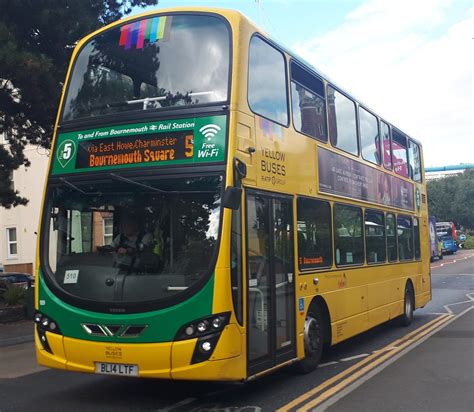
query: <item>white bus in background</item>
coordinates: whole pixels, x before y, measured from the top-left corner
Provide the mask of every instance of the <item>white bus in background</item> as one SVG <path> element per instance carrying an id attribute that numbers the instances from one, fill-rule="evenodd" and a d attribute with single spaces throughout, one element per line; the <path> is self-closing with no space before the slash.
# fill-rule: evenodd
<path id="1" fill-rule="evenodd" d="M 436 231 L 438 236 L 447 235 L 451 236 L 455 239 L 455 231 L 454 224 L 451 222 L 437 222 L 436 225 Z"/>

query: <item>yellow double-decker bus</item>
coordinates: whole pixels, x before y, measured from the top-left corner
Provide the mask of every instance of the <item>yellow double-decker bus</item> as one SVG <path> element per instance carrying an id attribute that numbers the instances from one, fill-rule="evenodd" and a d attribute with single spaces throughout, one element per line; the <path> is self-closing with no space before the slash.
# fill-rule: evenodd
<path id="1" fill-rule="evenodd" d="M 243 381 L 294 362 L 305 373 L 316 368 L 324 345 L 333 345 L 394 317 L 410 324 L 414 310 L 431 300 L 426 192 L 420 144 L 367 108 L 302 60 L 283 49 L 238 12 L 203 8 L 164 9 L 122 20 L 101 29 L 80 41 L 73 53 L 58 114 L 45 193 L 39 242 L 35 321 L 37 358 L 40 365 L 72 371 L 170 379 Z"/>

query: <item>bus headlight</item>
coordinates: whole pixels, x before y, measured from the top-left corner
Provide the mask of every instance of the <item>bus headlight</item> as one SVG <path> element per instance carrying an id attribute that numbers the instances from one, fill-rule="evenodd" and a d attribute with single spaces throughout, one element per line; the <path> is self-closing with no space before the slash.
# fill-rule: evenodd
<path id="1" fill-rule="evenodd" d="M 60 331 L 58 325 L 55 321 L 50 318 L 39 312 L 36 312 L 34 316 L 34 321 L 36 325 L 37 332 L 43 349 L 52 354 L 53 353 L 47 339 L 46 332 L 57 333 L 55 334 L 60 334 Z"/>
<path id="2" fill-rule="evenodd" d="M 212 348 L 212 344 L 208 341 L 207 340 L 200 344 L 202 352 L 209 352 Z"/>
<path id="3" fill-rule="evenodd" d="M 191 362 L 193 364 L 209 360 L 213 353 L 223 330 L 230 320 L 230 312 L 226 312 L 217 314 L 204 318 L 198 319 L 182 326 L 178 331 L 175 337 L 175 341 L 197 338 Z"/>
<path id="4" fill-rule="evenodd" d="M 185 334 L 190 337 L 194 335 L 195 333 L 195 329 L 193 325 L 189 325 L 189 326 L 185 328 Z"/>
<path id="5" fill-rule="evenodd" d="M 209 360 L 213 353 L 218 342 L 221 332 L 218 332 L 198 338 L 193 354 L 191 361 L 191 364 L 194 364 Z"/>
<path id="6" fill-rule="evenodd" d="M 220 317 L 219 317 L 212 319 L 212 325 L 213 329 L 217 330 L 221 328 L 222 324 L 222 321 Z"/>
<path id="7" fill-rule="evenodd" d="M 221 332 L 228 323 L 230 318 L 230 312 L 223 313 L 217 314 L 204 318 L 198 319 L 194 321 L 184 325 L 179 329 L 175 337 L 175 341 L 183 340 L 187 339 L 198 338 L 205 335 L 210 333 Z"/>
<path id="8" fill-rule="evenodd" d="M 197 329 L 199 333 L 203 333 L 207 331 L 209 326 L 209 324 L 207 320 L 206 320 L 199 322 L 197 325 Z"/>

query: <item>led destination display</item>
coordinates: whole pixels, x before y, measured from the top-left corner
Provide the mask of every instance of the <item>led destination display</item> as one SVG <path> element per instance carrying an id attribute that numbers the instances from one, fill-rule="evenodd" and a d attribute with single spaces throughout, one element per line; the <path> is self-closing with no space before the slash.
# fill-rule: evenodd
<path id="1" fill-rule="evenodd" d="M 189 131 L 180 131 L 160 134 L 144 135 L 134 135 L 112 139 L 103 139 L 79 142 L 78 153 L 76 159 L 76 169 L 126 165 L 162 162 L 192 158 L 194 153 L 194 144 L 193 133 Z"/>

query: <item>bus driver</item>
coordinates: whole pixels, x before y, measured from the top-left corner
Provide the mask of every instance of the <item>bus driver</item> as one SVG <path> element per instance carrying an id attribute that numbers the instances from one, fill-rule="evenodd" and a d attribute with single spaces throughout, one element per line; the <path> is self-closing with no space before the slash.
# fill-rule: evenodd
<path id="1" fill-rule="evenodd" d="M 140 229 L 140 225 L 138 217 L 131 213 L 126 213 L 121 217 L 120 224 L 120 232 L 112 241 L 110 245 L 98 248 L 101 251 L 108 251 L 112 250 L 116 252 L 115 259 L 115 266 L 121 269 L 139 268 L 141 264 L 140 259 L 140 254 L 147 251 L 150 252 L 154 245 L 153 237 L 151 233 L 146 233 Z"/>

